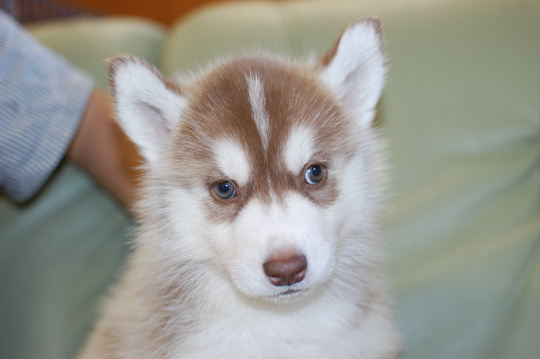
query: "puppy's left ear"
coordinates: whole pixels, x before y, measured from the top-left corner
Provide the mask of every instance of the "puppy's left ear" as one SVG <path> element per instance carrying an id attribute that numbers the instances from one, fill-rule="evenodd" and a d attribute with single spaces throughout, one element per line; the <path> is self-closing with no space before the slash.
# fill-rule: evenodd
<path id="1" fill-rule="evenodd" d="M 186 96 L 177 84 L 167 79 L 159 73 L 156 68 L 142 60 L 131 56 L 119 56 L 108 60 L 109 79 L 112 93 L 114 98 L 118 122 L 128 136 L 138 147 L 141 154 L 148 164 L 153 165 L 159 161 L 163 154 L 173 128 L 181 123 L 182 115 L 185 109 L 187 102 Z"/>
<path id="2" fill-rule="evenodd" d="M 378 18 L 364 18 L 347 28 L 333 46 L 323 57 L 320 62 L 321 78 L 333 91 L 345 107 L 354 117 L 358 119 L 362 127 L 371 127 L 375 114 L 375 107 L 380 97 L 384 85 L 386 72 L 385 63 L 385 54 L 380 21 Z"/>

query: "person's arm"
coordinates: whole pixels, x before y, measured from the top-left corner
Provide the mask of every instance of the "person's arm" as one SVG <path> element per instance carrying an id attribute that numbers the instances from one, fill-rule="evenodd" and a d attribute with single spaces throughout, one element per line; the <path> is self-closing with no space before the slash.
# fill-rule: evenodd
<path id="1" fill-rule="evenodd" d="M 136 194 L 136 169 L 138 162 L 138 153 L 132 142 L 128 140 L 115 121 L 111 100 L 106 94 L 99 90 L 94 90 L 89 101 L 84 115 L 78 130 L 67 152 L 67 157 L 76 163 L 92 176 L 99 184 L 107 190 L 121 203 L 128 208 L 132 207 Z"/>
<path id="2" fill-rule="evenodd" d="M 60 56 L 41 44 L 11 18 L 0 10 L 0 188 L 16 202 L 26 202 L 36 194 L 66 154 L 88 172 L 123 204 L 130 207 L 134 196 L 134 171 L 128 170 L 137 152 L 131 149 L 129 143 L 115 126 L 108 98 L 96 88 L 93 79 L 67 62 Z"/>

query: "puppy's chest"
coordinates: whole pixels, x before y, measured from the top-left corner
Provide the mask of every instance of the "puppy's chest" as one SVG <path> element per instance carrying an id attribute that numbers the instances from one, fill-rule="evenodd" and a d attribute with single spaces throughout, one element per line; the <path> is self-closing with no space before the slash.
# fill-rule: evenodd
<path id="1" fill-rule="evenodd" d="M 352 358 L 351 354 L 355 351 L 354 347 L 363 341 L 361 329 L 352 324 L 360 321 L 348 320 L 352 317 L 361 318 L 363 314 L 358 307 L 345 303 L 340 303 L 324 308 L 316 303 L 312 307 L 295 312 L 282 312 L 278 309 L 274 311 L 270 308 L 261 312 L 248 307 L 228 308 L 214 314 L 201 317 L 198 322 L 198 329 L 187 332 L 180 338 L 171 358 L 199 358 L 203 359 L 218 358 L 251 358 L 296 358 Z"/>
<path id="2" fill-rule="evenodd" d="M 218 325 L 211 330 L 206 330 L 190 336 L 186 339 L 186 343 L 177 349 L 173 358 L 196 358 L 205 359 L 216 358 L 225 359 L 232 358 L 237 359 L 244 358 L 254 359 L 261 358 L 293 358 L 297 359 L 330 358 L 329 352 L 336 353 L 335 342 L 330 340 L 327 331 L 316 331 L 312 328 L 307 327 L 299 328 L 284 328 L 280 326 L 265 325 L 265 323 L 259 323 L 258 327 L 232 328 L 226 325 Z"/>

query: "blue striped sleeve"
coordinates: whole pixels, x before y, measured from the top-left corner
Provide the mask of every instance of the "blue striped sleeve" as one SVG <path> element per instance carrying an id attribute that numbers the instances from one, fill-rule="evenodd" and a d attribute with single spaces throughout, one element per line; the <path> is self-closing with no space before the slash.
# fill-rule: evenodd
<path id="1" fill-rule="evenodd" d="M 61 57 L 42 45 L 6 14 L 0 11 L 0 186 L 15 202 L 23 202 L 28 200 L 38 191 L 60 162 L 68 148 L 81 120 L 94 86 L 92 78 L 74 67 Z"/>

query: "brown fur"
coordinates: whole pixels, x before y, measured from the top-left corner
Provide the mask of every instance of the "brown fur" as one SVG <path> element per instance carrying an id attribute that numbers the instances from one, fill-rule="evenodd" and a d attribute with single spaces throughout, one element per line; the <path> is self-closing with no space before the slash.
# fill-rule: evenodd
<path id="1" fill-rule="evenodd" d="M 322 206 L 330 205 L 337 196 L 329 160 L 334 156 L 348 154 L 353 148 L 347 148 L 351 131 L 347 126 L 349 122 L 343 120 L 343 115 L 330 94 L 323 90 L 318 81 L 306 68 L 271 59 L 252 57 L 245 57 L 219 67 L 195 84 L 188 91 L 190 104 L 185 113 L 185 121 L 178 132 L 174 134 L 174 156 L 171 160 L 177 170 L 171 179 L 185 186 L 195 186 L 203 180 L 210 192 L 213 183 L 230 179 L 218 170 L 212 146 L 217 140 L 231 138 L 240 143 L 246 153 L 251 166 L 251 177 L 247 185 L 241 188 L 237 187 L 237 196 L 230 200 L 211 200 L 210 208 L 216 217 L 224 221 L 231 220 L 251 198 L 256 197 L 267 203 L 271 197 L 277 198 L 288 191 L 297 191 Z M 308 127 L 318 130 L 314 133 L 316 153 L 308 164 L 321 164 L 326 166 L 327 180 L 315 185 L 306 184 L 304 178 L 305 167 L 300 173 L 292 173 L 283 166 L 283 148 L 293 125 L 316 123 Z M 253 120 L 248 91 L 247 76 L 259 76 L 265 93 L 265 111 L 269 119 L 269 134 L 268 151 L 264 150 L 259 132 Z M 195 162 L 197 173 L 188 172 L 183 169 L 192 168 Z"/>

